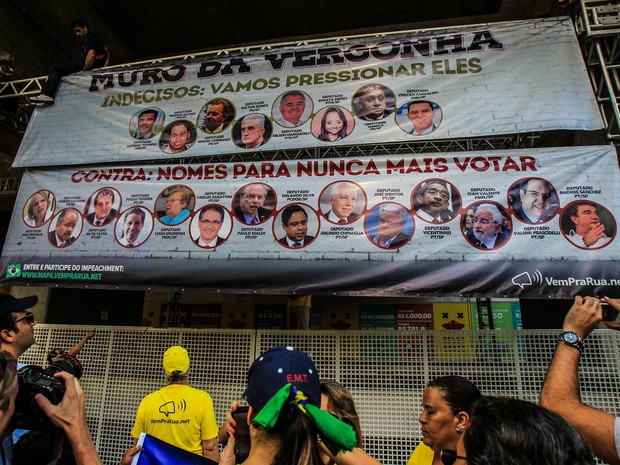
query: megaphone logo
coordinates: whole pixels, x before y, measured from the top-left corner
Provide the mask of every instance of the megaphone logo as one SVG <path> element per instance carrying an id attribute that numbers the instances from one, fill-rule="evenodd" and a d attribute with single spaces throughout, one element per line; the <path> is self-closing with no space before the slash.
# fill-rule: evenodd
<path id="1" fill-rule="evenodd" d="M 170 414 L 174 414 L 177 411 L 185 411 L 187 407 L 186 401 L 182 398 L 176 405 L 174 401 L 170 401 L 164 404 L 159 407 L 159 412 L 164 414 L 167 418 Z"/>
<path id="2" fill-rule="evenodd" d="M 522 290 L 526 286 L 530 286 L 533 284 L 543 284 L 543 277 L 541 272 L 537 268 L 534 272 L 530 273 L 526 271 L 517 275 L 512 278 L 512 283 L 517 286 L 519 286 Z"/>

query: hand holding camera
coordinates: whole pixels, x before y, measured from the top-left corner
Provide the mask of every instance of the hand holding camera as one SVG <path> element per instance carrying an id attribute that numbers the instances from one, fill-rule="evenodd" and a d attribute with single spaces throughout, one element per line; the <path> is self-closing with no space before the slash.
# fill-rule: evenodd
<path id="1" fill-rule="evenodd" d="M 15 413 L 11 421 L 11 425 L 16 428 L 41 431 L 53 429 L 52 423 L 41 408 L 37 397 L 43 397 L 50 405 L 57 405 L 61 403 L 68 388 L 65 384 L 66 375 L 76 382 L 83 372 L 80 362 L 74 357 L 65 354 L 60 356 L 47 369 L 34 365 L 29 365 L 18 370 L 19 389 L 15 404 Z"/>

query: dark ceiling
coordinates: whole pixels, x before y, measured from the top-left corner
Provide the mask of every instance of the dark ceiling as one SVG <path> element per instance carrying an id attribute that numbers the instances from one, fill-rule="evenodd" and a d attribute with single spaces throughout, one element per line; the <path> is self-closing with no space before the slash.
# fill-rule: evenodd
<path id="1" fill-rule="evenodd" d="M 214 1 L 208 0 L 160 1 L 138 2 L 127 0 L 0 0 L 0 51 L 5 50 L 15 57 L 18 76 L 25 77 L 45 74 L 49 65 L 59 61 L 79 58 L 79 50 L 69 28 L 71 19 L 82 17 L 91 25 L 91 29 L 103 38 L 111 50 L 111 65 L 159 57 L 174 56 L 189 52 L 227 48 L 236 45 L 349 35 L 489 22 L 506 21 L 567 14 L 572 12 L 559 7 L 558 0 L 437 0 L 420 1 L 332 0 L 298 1 L 264 0 L 259 3 L 242 0 Z"/>
<path id="2" fill-rule="evenodd" d="M 365 30 L 371 31 L 405 23 L 446 20 L 456 18 L 498 15 L 502 0 L 457 1 L 451 0 L 381 2 L 376 0 L 338 1 L 325 0 L 286 2 L 274 0 L 252 3 L 246 0 L 231 0 L 224 2 L 200 1 L 185 1 L 181 7 L 174 2 L 149 2 L 147 7 L 142 2 L 118 1 L 104 2 L 89 0 L 90 4 L 128 47 L 136 59 L 165 55 L 174 55 L 180 52 L 220 48 L 228 45 L 258 42 L 271 42 L 282 38 L 332 35 L 336 32 Z M 136 18 L 140 19 L 140 25 L 136 24 Z"/>

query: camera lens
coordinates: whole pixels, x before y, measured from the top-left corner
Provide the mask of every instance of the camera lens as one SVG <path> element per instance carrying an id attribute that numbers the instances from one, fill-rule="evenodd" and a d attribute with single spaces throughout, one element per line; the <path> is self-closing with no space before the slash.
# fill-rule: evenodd
<path id="1" fill-rule="evenodd" d="M 74 376 L 79 379 L 82 375 L 83 371 L 82 367 L 79 361 L 74 357 L 70 355 L 65 354 L 58 357 L 45 371 L 51 374 L 57 373 L 63 371 L 73 375 Z"/>

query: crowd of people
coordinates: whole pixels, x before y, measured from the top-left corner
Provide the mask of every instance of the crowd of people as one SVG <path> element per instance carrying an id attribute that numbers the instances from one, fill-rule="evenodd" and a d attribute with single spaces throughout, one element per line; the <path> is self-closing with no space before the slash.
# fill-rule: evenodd
<path id="1" fill-rule="evenodd" d="M 245 411 L 237 400 L 232 403 L 223 425 L 217 428 L 211 395 L 188 385 L 190 361 L 187 349 L 173 345 L 164 352 L 162 365 L 167 385 L 145 397 L 140 404 L 132 434 L 135 444 L 122 456 L 121 465 L 128 465 L 141 449 L 137 439 L 145 433 L 187 451 L 226 465 L 241 463 L 235 454 L 239 442 L 249 440 L 247 457 L 243 463 L 250 465 L 354 465 L 381 465 L 365 452 L 360 419 L 351 393 L 340 383 L 322 378 L 308 354 L 287 346 L 273 347 L 258 357 L 249 368 L 244 396 L 248 404 Z M 411 455 L 408 465 L 453 465 L 458 462 L 476 465 L 594 464 L 594 456 L 612 465 L 620 464 L 620 418 L 583 404 L 579 395 L 578 363 L 585 348 L 584 341 L 603 319 L 603 304 L 620 313 L 620 299 L 588 297 L 577 297 L 568 313 L 542 388 L 539 405 L 527 401 L 485 395 L 468 379 L 455 375 L 441 376 L 428 383 L 422 395 L 422 411 L 419 417 L 422 439 Z M 14 445 L 10 423 L 16 408 L 15 400 L 22 385 L 17 360 L 34 342 L 35 318 L 30 310 L 37 302 L 36 296 L 16 298 L 8 294 L 0 294 L 0 429 L 3 433 L 0 455 L 0 464 L 10 465 Z M 84 393 L 76 376 L 60 369 L 53 377 L 64 384 L 64 394 L 57 404 L 41 393 L 34 395 L 34 401 L 69 443 L 76 464 L 101 464 L 87 425 Z M 95 333 L 90 331 L 70 352 L 76 354 Z M 620 322 L 605 322 L 608 328 L 620 331 Z M 49 360 L 63 354 L 55 349 Z"/>

